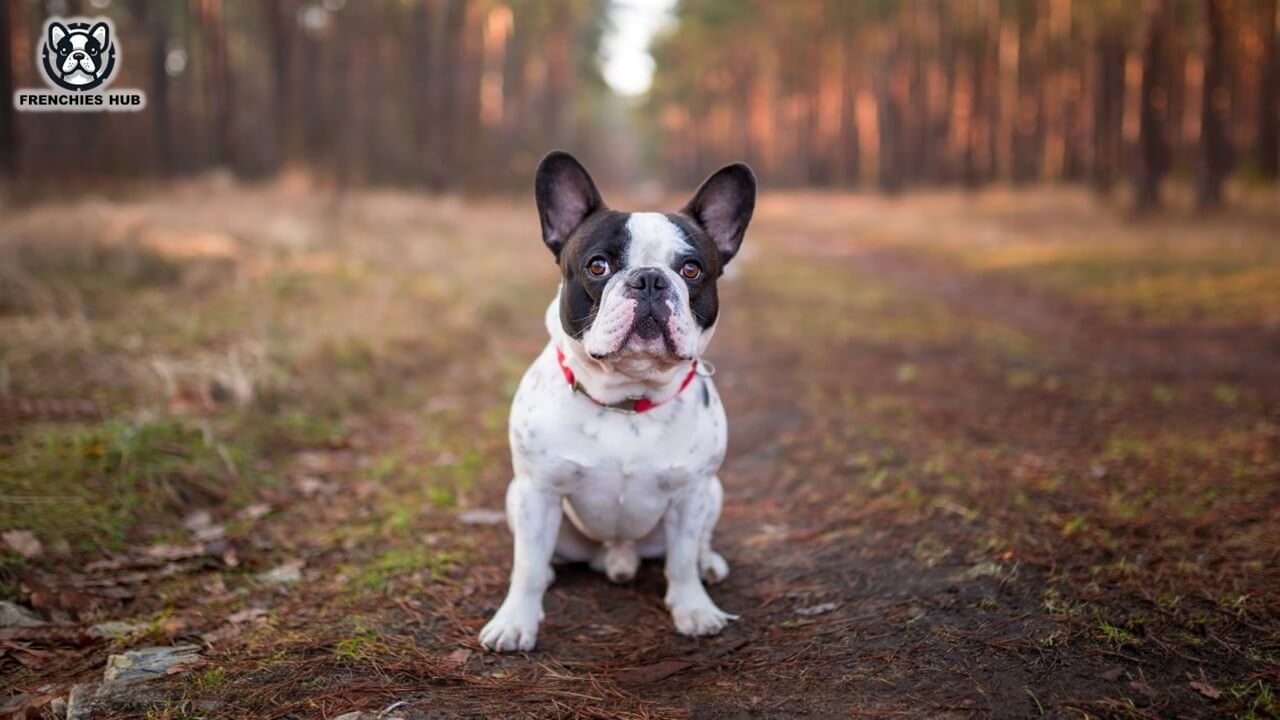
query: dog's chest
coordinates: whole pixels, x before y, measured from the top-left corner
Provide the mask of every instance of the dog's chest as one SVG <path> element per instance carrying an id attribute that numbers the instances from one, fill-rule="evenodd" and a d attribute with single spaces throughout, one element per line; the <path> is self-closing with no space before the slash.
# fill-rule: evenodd
<path id="1" fill-rule="evenodd" d="M 642 537 L 657 524 L 673 496 L 712 477 L 723 460 L 727 436 L 724 412 L 710 379 L 698 377 L 677 397 L 643 414 L 623 413 L 598 406 L 569 389 L 553 359 L 543 355 L 528 371 L 513 402 L 510 431 L 515 472 L 566 496 L 587 533 L 601 540 Z"/>

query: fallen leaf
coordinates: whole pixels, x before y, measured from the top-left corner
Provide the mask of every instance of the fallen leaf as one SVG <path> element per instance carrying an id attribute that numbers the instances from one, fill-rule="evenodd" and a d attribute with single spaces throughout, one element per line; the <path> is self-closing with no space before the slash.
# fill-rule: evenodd
<path id="1" fill-rule="evenodd" d="M 272 506 L 267 503 L 255 503 L 246 507 L 237 514 L 240 519 L 251 521 L 255 521 L 269 514 L 272 510 Z"/>
<path id="2" fill-rule="evenodd" d="M 471 651 L 464 648 L 460 648 L 452 651 L 441 656 L 440 659 L 443 663 L 452 668 L 464 664 L 471 656 Z"/>
<path id="3" fill-rule="evenodd" d="M 232 614 L 228 618 L 229 623 L 237 624 L 253 622 L 268 615 L 268 611 L 260 608 L 248 608 Z"/>
<path id="4" fill-rule="evenodd" d="M 1123 675 L 1123 668 L 1119 667 L 1114 667 L 1100 674 L 1101 679 L 1111 682 L 1118 680 Z"/>
<path id="5" fill-rule="evenodd" d="M 53 651 L 33 648 L 26 644 L 6 641 L 0 643 L 0 655 L 8 655 L 12 657 L 19 663 L 28 668 L 37 670 L 43 668 L 51 661 L 59 657 L 60 653 Z"/>
<path id="6" fill-rule="evenodd" d="M 494 525 L 503 523 L 505 520 L 505 513 L 501 511 L 486 509 L 473 509 L 461 513 L 457 516 L 460 522 L 467 525 Z"/>
<path id="7" fill-rule="evenodd" d="M 642 684 L 655 682 L 669 677 L 690 667 L 692 663 L 680 660 L 668 659 L 647 665 L 622 670 L 614 674 L 614 678 L 620 682 Z"/>
<path id="8" fill-rule="evenodd" d="M 270 584 L 285 585 L 296 583 L 302 580 L 301 571 L 305 564 L 303 560 L 299 559 L 282 564 L 270 570 L 260 573 L 256 576 L 259 581 Z"/>
<path id="9" fill-rule="evenodd" d="M 95 624 L 87 630 L 88 634 L 93 637 L 103 639 L 116 639 L 126 637 L 146 629 L 145 625 L 115 620 Z"/>
<path id="10" fill-rule="evenodd" d="M 795 613 L 802 616 L 814 616 L 826 613 L 834 610 L 838 607 L 838 603 L 832 602 L 829 602 L 809 607 L 797 609 Z"/>
<path id="11" fill-rule="evenodd" d="M 193 532 L 197 532 L 204 528 L 209 528 L 213 523 L 212 516 L 209 510 L 202 509 L 191 512 L 184 518 L 183 523 L 187 529 Z"/>
<path id="12" fill-rule="evenodd" d="M 208 548 L 202 544 L 190 545 L 175 545 L 164 543 L 148 547 L 144 552 L 148 557 L 159 559 L 172 560 L 184 559 L 202 556 L 208 554 Z"/>
<path id="13" fill-rule="evenodd" d="M 43 552 L 43 546 L 32 532 L 24 530 L 13 530 L 0 533 L 0 537 L 8 548 L 17 554 L 27 559 L 33 559 L 39 557 Z"/>
<path id="14" fill-rule="evenodd" d="M 1140 680 L 1134 680 L 1128 684 L 1130 688 L 1140 693 L 1150 699 L 1157 697 L 1157 691 L 1148 684 Z"/>
<path id="15" fill-rule="evenodd" d="M 1189 686 L 1205 697 L 1214 700 L 1221 699 L 1222 693 L 1218 689 L 1206 682 L 1202 681 L 1192 681 Z"/>
<path id="16" fill-rule="evenodd" d="M 332 495 L 337 492 L 338 486 L 334 483 L 325 481 L 313 476 L 303 476 L 296 479 L 293 484 L 296 489 L 305 497 L 311 498 L 320 495 Z"/>

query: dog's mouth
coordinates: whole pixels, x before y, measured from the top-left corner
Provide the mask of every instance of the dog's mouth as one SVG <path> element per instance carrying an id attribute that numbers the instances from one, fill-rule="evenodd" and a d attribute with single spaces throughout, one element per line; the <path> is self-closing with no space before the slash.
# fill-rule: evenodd
<path id="1" fill-rule="evenodd" d="M 667 359 L 676 359 L 677 353 L 668 324 L 669 313 L 650 311 L 636 317 L 619 350 L 623 354 L 642 354 Z"/>
<path id="2" fill-rule="evenodd" d="M 93 71 L 80 66 L 76 66 L 63 74 L 62 79 L 66 82 L 74 84 L 83 84 L 91 82 L 96 79 Z"/>
<path id="3" fill-rule="evenodd" d="M 594 359 L 609 362 L 631 360 L 664 365 L 690 359 L 688 351 L 681 352 L 681 325 L 677 316 L 679 300 L 671 298 L 628 298 L 618 303 L 608 305 L 600 316 L 595 319 L 590 332 L 594 335 L 586 344 L 586 350 Z"/>
<path id="4" fill-rule="evenodd" d="M 653 313 L 649 313 L 641 317 L 637 318 L 631 329 L 630 335 L 635 336 L 644 341 L 652 341 L 660 339 L 666 339 L 667 332 L 662 323 L 660 323 Z"/>

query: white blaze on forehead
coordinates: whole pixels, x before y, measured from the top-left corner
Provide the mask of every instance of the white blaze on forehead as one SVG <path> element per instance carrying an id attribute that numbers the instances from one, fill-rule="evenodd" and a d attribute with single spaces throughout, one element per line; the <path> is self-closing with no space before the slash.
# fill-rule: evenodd
<path id="1" fill-rule="evenodd" d="M 627 268 L 657 266 L 670 267 L 678 256 L 691 250 L 691 246 L 685 238 L 683 231 L 663 214 L 655 212 L 631 213 L 626 225 L 630 240 L 625 261 Z"/>

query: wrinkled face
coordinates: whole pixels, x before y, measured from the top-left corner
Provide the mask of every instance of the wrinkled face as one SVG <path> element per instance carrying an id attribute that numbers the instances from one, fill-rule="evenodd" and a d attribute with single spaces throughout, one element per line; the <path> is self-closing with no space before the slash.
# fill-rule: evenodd
<path id="1" fill-rule="evenodd" d="M 614 360 L 640 356 L 667 363 L 694 358 L 706 348 L 719 314 L 716 284 L 727 261 L 737 252 L 754 206 L 755 182 L 745 165 L 728 166 L 711 177 L 679 213 L 628 213 L 607 209 L 585 169 L 567 153 L 552 153 L 540 164 L 536 186 L 544 239 L 561 265 L 560 322 L 565 333 L 595 359 Z"/>
<path id="2" fill-rule="evenodd" d="M 82 29 L 70 29 L 56 21 L 49 26 L 49 46 L 56 55 L 53 64 L 63 76 L 64 81 L 73 84 L 87 84 L 93 81 L 99 66 L 102 53 L 107 44 L 109 31 L 105 23 L 98 23 L 87 31 Z"/>

